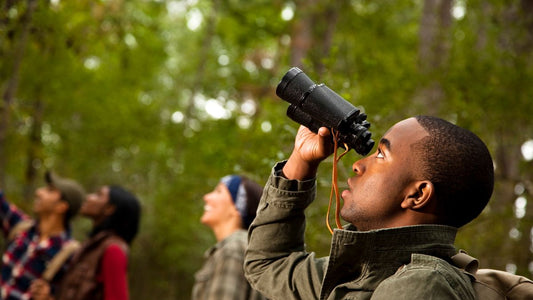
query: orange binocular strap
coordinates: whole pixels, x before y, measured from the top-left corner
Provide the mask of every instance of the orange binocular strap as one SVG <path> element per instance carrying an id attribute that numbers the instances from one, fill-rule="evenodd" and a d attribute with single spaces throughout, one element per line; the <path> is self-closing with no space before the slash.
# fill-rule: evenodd
<path id="1" fill-rule="evenodd" d="M 338 189 L 338 180 L 337 175 L 338 171 L 337 169 L 337 165 L 340 159 L 350 150 L 348 145 L 344 144 L 345 150 L 339 157 L 337 157 L 338 153 L 337 151 L 338 147 L 338 134 L 335 130 L 331 129 L 332 134 L 334 143 L 334 152 L 332 174 L 332 185 L 331 189 L 330 196 L 326 218 L 326 223 L 327 227 L 331 234 L 333 234 L 333 230 L 330 225 L 329 221 L 329 217 L 332 204 L 333 200 L 333 194 L 335 194 L 335 220 L 337 228 L 342 229 L 342 224 L 340 223 L 340 219 L 339 215 L 340 211 L 340 197 Z"/>

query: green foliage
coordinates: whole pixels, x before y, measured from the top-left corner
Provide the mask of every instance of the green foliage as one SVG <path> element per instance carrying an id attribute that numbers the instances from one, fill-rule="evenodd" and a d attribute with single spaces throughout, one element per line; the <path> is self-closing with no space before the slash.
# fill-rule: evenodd
<path id="1" fill-rule="evenodd" d="M 457 245 L 483 260 L 485 267 L 503 268 L 514 262 L 519 273 L 530 276 L 532 209 L 528 204 L 524 218 L 516 218 L 513 207 L 516 196 L 531 198 L 531 163 L 520 159 L 520 145 L 532 136 L 532 121 L 533 71 L 526 16 L 516 17 L 523 22 L 511 22 L 508 15 L 518 10 L 513 3 L 487 5 L 481 1 L 469 1 L 463 18 L 454 19 L 449 34 L 449 49 L 444 69 L 430 76 L 420 71 L 420 20 L 423 14 L 423 1 L 316 1 L 311 4 L 304 1 L 91 1 L 39 1 L 31 18 L 27 41 L 23 40 L 26 2 L 18 1 L 3 9 L 0 19 L 0 73 L 3 92 L 16 70 L 15 57 L 22 52 L 18 89 L 9 109 L 11 117 L 5 142 L 6 164 L 0 167 L 8 196 L 24 208 L 32 208 L 27 191 L 42 183 L 40 176 L 49 167 L 63 175 L 77 178 L 90 190 L 102 184 L 118 183 L 139 194 L 143 207 L 141 231 L 132 248 L 130 267 L 130 286 L 132 299 L 188 299 L 195 274 L 202 264 L 204 251 L 215 242 L 212 232 L 198 222 L 203 209 L 202 196 L 213 188 L 222 176 L 233 173 L 244 174 L 261 183 L 266 182 L 273 164 L 288 157 L 298 125 L 284 116 L 288 104 L 275 96 L 275 87 L 285 72 L 294 64 L 299 64 L 312 79 L 323 82 L 369 115 L 374 138 L 378 139 L 391 125 L 412 114 L 424 114 L 429 105 L 415 101 L 419 90 L 436 80 L 446 95 L 439 108 L 440 115 L 477 133 L 489 146 L 496 163 L 497 184 L 490 207 L 473 223 L 461 230 Z M 328 255 L 330 238 L 325 219 L 331 185 L 331 159 L 323 164 L 318 175 L 319 196 L 307 211 L 307 249 L 322 255 Z M 352 152 L 340 160 L 339 186 L 343 187 L 358 156 Z M 78 220 L 77 236 L 82 240 L 89 225 Z M 293 8 L 294 17 L 284 21 L 280 15 L 287 8 Z M 223 115 L 216 116 L 209 109 L 211 105 L 222 107 Z M 292 54 L 298 51 L 305 53 L 299 62 L 292 61 Z M 38 179 L 27 177 L 27 170 L 37 171 Z M 309 36 L 297 36 L 304 24 Z M 526 187 L 518 196 L 514 189 L 520 184 Z M 513 227 L 519 236 L 508 237 Z M 31 139 L 34 130 L 39 138 Z"/>

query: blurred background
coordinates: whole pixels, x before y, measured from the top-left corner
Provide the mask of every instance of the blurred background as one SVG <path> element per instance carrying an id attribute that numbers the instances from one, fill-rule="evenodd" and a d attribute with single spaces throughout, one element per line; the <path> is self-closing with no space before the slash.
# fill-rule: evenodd
<path id="1" fill-rule="evenodd" d="M 488 145 L 494 160 L 497 181 L 492 199 L 484 214 L 460 231 L 456 244 L 481 260 L 481 266 L 501 269 L 533 277 L 533 207 L 532 202 L 533 146 L 533 1 L 445 0 L 399 0 L 393 1 L 349 0 L 300 0 L 296 1 L 262 0 L 127 0 L 0 0 L 0 185 L 11 201 L 31 212 L 34 189 L 43 183 L 42 175 L 47 168 L 80 181 L 91 191 L 104 184 L 119 183 L 139 195 L 143 205 L 142 228 L 132 247 L 129 267 L 131 299 L 189 299 L 194 272 L 201 267 L 203 252 L 215 242 L 212 232 L 198 222 L 203 210 L 202 198 L 225 174 L 240 173 L 265 184 L 274 163 L 288 157 L 298 125 L 284 115 L 288 104 L 274 95 L 278 82 L 289 68 L 297 65 L 313 79 L 326 84 L 368 115 L 374 139 L 379 140 L 384 131 L 401 119 L 418 114 L 437 115 L 477 133 Z M 307 249 L 327 256 L 331 237 L 324 222 L 331 184 L 331 159 L 321 166 L 318 178 L 319 198 L 308 210 Z M 339 162 L 339 182 L 341 190 L 350 174 L 350 165 L 359 157 L 353 150 Z M 90 225 L 79 217 L 75 222 L 75 235 L 83 241 Z"/>

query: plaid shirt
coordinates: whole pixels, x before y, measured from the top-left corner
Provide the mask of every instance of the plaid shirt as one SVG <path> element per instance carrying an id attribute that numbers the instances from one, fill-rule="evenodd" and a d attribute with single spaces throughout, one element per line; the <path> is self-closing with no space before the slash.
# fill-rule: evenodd
<path id="1" fill-rule="evenodd" d="M 243 266 L 244 260 L 244 254 L 247 243 L 247 232 L 244 230 L 238 230 L 205 252 L 206 261 L 202 268 L 195 275 L 195 283 L 193 288 L 192 297 L 193 300 L 260 300 L 265 299 L 261 294 L 251 288 L 247 280 L 245 279 Z"/>
<path id="2" fill-rule="evenodd" d="M 36 225 L 34 223 L 30 228 L 16 235 L 12 240 L 6 241 L 6 249 L 2 257 L 2 261 L 0 271 L 0 299 L 8 300 L 23 299 L 30 299 L 29 286 L 33 280 L 41 277 L 46 268 L 47 263 L 60 251 L 64 243 L 72 239 L 68 230 L 57 236 L 51 237 L 42 241 Z M 2 233 L 6 239 L 13 226 L 24 220 L 30 220 L 30 218 L 16 207 L 5 200 L 2 192 L 0 190 L 0 216 Z M 60 270 L 55 278 L 59 278 L 62 274 L 64 270 Z"/>

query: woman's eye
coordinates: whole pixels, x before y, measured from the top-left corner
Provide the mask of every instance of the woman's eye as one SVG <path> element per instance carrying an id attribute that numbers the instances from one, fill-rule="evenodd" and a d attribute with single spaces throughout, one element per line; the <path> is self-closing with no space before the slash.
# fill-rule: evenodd
<path id="1" fill-rule="evenodd" d="M 378 152 L 376 156 L 378 158 L 384 158 L 383 154 L 382 154 L 381 150 L 378 149 Z"/>

